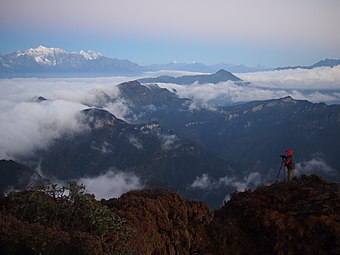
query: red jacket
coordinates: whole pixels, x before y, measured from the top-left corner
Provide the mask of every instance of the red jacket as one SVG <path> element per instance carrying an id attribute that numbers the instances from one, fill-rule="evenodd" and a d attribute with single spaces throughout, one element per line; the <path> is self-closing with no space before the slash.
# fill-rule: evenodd
<path id="1" fill-rule="evenodd" d="M 287 150 L 286 153 L 286 157 L 284 161 L 285 166 L 289 169 L 287 170 L 294 170 L 296 166 L 295 161 L 294 157 L 293 159 L 293 154 L 292 150 Z"/>

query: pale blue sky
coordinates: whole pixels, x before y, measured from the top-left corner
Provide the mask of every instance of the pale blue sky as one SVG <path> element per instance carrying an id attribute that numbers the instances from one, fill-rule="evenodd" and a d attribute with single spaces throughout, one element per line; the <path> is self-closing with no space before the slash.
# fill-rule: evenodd
<path id="1" fill-rule="evenodd" d="M 107 56 L 128 59 L 141 64 L 166 63 L 170 61 L 216 63 L 222 62 L 236 64 L 255 65 L 259 64 L 270 67 L 290 65 L 307 65 L 326 58 L 340 58 L 340 35 L 339 31 L 340 17 L 340 0 L 167 0 L 10 0 L 0 0 L 0 53 L 4 54 L 40 45 L 63 48 L 68 51 L 92 50 L 100 52 Z"/>

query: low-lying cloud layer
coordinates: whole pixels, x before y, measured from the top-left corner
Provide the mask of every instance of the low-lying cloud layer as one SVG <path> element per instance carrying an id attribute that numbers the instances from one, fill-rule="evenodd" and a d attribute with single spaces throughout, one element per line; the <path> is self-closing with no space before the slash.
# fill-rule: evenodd
<path id="1" fill-rule="evenodd" d="M 119 91 L 115 85 L 126 79 L 121 77 L 105 78 L 52 78 L 40 79 L 36 78 L 18 79 L 0 79 L 0 86 L 1 90 L 0 99 L 0 158 L 11 159 L 18 155 L 33 153 L 37 149 L 45 148 L 50 142 L 66 133 L 78 132 L 86 128 L 83 124 L 79 122 L 77 116 L 80 111 L 91 106 L 103 106 L 118 117 L 123 118 L 129 110 L 127 104 L 121 100 L 116 100 L 113 102 L 107 102 L 107 97 L 115 98 L 119 95 Z M 45 101 L 37 100 L 40 96 L 46 99 Z"/>
<path id="2" fill-rule="evenodd" d="M 175 89 L 179 96 L 190 98 L 198 102 L 218 104 L 228 104 L 242 102 L 246 102 L 254 100 L 264 100 L 276 98 L 281 98 L 289 95 L 295 99 L 306 100 L 316 103 L 322 102 L 329 103 L 340 103 L 340 66 L 336 66 L 332 68 L 327 67 L 315 68 L 310 70 L 300 69 L 276 71 L 249 73 L 241 73 L 236 75 L 245 81 L 250 83 L 235 83 L 230 81 L 217 84 L 193 84 L 189 86 L 185 86 L 173 84 L 160 84 L 160 86 L 170 90 Z"/>
<path id="3" fill-rule="evenodd" d="M 322 67 L 311 69 L 291 69 L 276 71 L 261 72 L 249 73 L 241 73 L 235 75 L 246 81 L 248 81 L 259 87 L 275 89 L 283 89 L 306 90 L 340 90 L 340 65 L 339 65 L 332 68 L 328 67 Z"/>
<path id="4" fill-rule="evenodd" d="M 80 124 L 77 120 L 77 113 L 85 107 L 78 103 L 69 102 L 61 100 L 57 100 L 51 102 L 47 101 L 39 103 L 33 102 L 22 102 L 15 104 L 12 102 L 1 101 L 2 110 L 0 113 L 0 158 L 9 158 L 15 154 L 23 154 L 32 153 L 34 150 L 46 147 L 52 140 L 57 138 L 62 134 L 75 132 L 83 130 L 85 127 Z"/>
<path id="5" fill-rule="evenodd" d="M 135 190 L 140 189 L 143 187 L 141 183 L 139 178 L 135 175 L 128 173 L 109 170 L 109 171 L 104 174 L 98 176 L 93 178 L 82 178 L 78 181 L 84 184 L 87 192 L 95 195 L 96 199 L 103 199 L 116 198 L 127 192 L 131 190 Z"/>
<path id="6" fill-rule="evenodd" d="M 17 154 L 30 153 L 37 149 L 46 147 L 53 140 L 65 133 L 81 131 L 84 127 L 77 121 L 77 113 L 85 108 L 93 106 L 101 106 L 119 118 L 124 119 L 127 114 L 131 114 L 128 102 L 119 97 L 120 93 L 116 85 L 122 82 L 143 77 L 100 77 L 96 78 L 32 78 L 0 79 L 0 158 L 10 158 Z M 308 100 L 312 102 L 340 103 L 340 65 L 332 68 L 318 68 L 310 70 L 304 70 L 300 69 L 242 74 L 236 74 L 248 83 L 225 82 L 217 84 L 195 84 L 188 86 L 172 84 L 159 84 L 169 90 L 176 89 L 178 96 L 190 98 L 194 100 L 188 107 L 191 111 L 202 107 L 212 110 L 216 109 L 210 104 L 227 104 L 284 97 L 290 95 L 296 99 Z M 175 145 L 175 137 L 167 137 L 164 141 L 164 150 Z M 182 75 L 177 71 L 164 71 L 164 73 L 177 76 Z M 144 74 L 144 76 L 157 76 L 160 72 Z M 40 96 L 44 97 L 48 101 L 39 101 L 35 99 Z M 132 140 L 137 147 L 141 145 Z"/>

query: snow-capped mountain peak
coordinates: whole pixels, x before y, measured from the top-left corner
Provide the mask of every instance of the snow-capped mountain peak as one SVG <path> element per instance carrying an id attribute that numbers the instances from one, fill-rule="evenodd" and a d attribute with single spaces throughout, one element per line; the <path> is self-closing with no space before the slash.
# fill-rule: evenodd
<path id="1" fill-rule="evenodd" d="M 67 54 L 65 53 L 67 52 L 62 49 L 58 48 L 48 48 L 44 46 L 40 45 L 36 48 L 31 48 L 27 49 L 24 51 L 17 51 L 16 53 L 16 57 L 24 56 L 28 56 L 34 58 L 34 59 L 37 63 L 46 65 L 50 66 L 54 66 L 57 64 L 56 60 L 56 56 L 60 54 Z"/>
<path id="2" fill-rule="evenodd" d="M 81 55 L 84 57 L 85 57 L 86 60 L 93 60 L 97 59 L 97 58 L 102 56 L 102 54 L 98 52 L 90 51 L 88 51 L 86 52 L 82 50 L 78 53 Z"/>
<path id="3" fill-rule="evenodd" d="M 81 50 L 80 52 L 68 52 L 60 48 L 50 48 L 40 45 L 35 48 L 31 48 L 21 51 L 17 51 L 13 53 L 1 56 L 0 71 L 0 76 L 19 76 L 22 74 L 52 74 L 50 73 L 67 74 L 84 73 L 87 75 L 132 75 L 139 74 L 145 71 L 146 68 L 127 60 L 122 60 L 105 57 L 99 52 Z"/>
<path id="4" fill-rule="evenodd" d="M 53 55 L 57 54 L 66 53 L 66 51 L 60 48 L 48 48 L 44 46 L 40 45 L 36 48 L 30 48 L 25 50 L 24 53 L 24 54 L 32 56 L 38 56 L 36 55 L 43 56 Z"/>

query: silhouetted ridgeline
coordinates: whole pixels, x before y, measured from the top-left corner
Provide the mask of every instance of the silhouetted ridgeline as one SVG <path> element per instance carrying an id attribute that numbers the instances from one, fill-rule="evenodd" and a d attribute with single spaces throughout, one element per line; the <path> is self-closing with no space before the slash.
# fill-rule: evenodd
<path id="1" fill-rule="evenodd" d="M 212 213 L 202 201 L 186 201 L 177 193 L 167 190 L 146 190 L 129 192 L 117 199 L 97 201 L 91 195 L 83 193 L 83 186 L 72 183 L 66 188 L 71 192 L 67 194 L 55 187 L 44 187 L 39 190 L 12 193 L 0 199 L 0 254 L 7 254 L 207 254 L 272 254 L 340 254 L 340 183 L 328 183 L 316 175 L 303 176 L 288 183 L 277 183 L 251 191 L 234 193 L 226 204 L 219 210 Z"/>
<path id="2" fill-rule="evenodd" d="M 316 175 L 307 176 L 303 176 L 289 183 L 279 183 L 266 187 L 262 187 L 252 191 L 234 194 L 225 206 L 215 212 L 215 217 L 210 227 L 211 235 L 214 241 L 215 254 L 330 254 L 340 254 L 340 183 L 328 183 Z"/>

